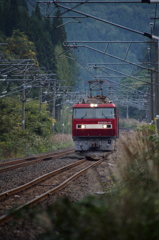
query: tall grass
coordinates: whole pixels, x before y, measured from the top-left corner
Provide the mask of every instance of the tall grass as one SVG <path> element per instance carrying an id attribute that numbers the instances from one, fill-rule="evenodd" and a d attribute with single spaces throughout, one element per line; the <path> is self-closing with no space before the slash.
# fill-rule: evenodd
<path id="1" fill-rule="evenodd" d="M 52 148 L 55 149 L 64 148 L 69 147 L 75 145 L 73 144 L 72 135 L 70 134 L 55 134 L 57 135 L 52 135 L 50 138 L 50 143 L 52 144 Z"/>
<path id="2" fill-rule="evenodd" d="M 117 172 L 118 179 L 121 183 L 130 188 L 140 189 L 144 187 L 146 189 L 152 190 L 152 183 L 154 187 L 158 187 L 159 181 L 159 139 L 157 135 L 155 135 L 154 130 L 150 127 L 142 127 L 142 128 L 130 133 L 129 135 L 122 135 L 118 143 L 119 155 L 119 160 L 117 164 Z"/>
<path id="3" fill-rule="evenodd" d="M 136 129 L 136 127 L 141 126 L 147 123 L 143 121 L 139 121 L 135 119 L 127 119 L 123 118 L 125 119 L 120 118 L 119 120 L 119 124 L 121 128 L 122 127 Z"/>

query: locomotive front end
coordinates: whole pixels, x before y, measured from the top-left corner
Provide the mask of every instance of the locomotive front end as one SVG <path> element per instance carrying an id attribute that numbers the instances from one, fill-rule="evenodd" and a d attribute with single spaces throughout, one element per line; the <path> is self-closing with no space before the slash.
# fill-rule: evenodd
<path id="1" fill-rule="evenodd" d="M 93 152 L 114 151 L 114 141 L 118 136 L 119 131 L 118 126 L 118 111 L 116 107 L 113 103 L 80 103 L 73 106 L 72 129 L 72 135 L 75 147 L 75 151 L 80 152 L 85 152 L 89 151 Z"/>

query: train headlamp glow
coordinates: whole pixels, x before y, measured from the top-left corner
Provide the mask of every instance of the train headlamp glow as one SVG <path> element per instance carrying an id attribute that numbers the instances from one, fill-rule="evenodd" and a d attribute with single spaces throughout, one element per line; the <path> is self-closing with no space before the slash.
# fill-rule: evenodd
<path id="1" fill-rule="evenodd" d="M 76 127 L 76 128 L 81 129 L 85 129 L 86 127 L 86 125 L 82 124 L 78 124 Z"/>
<path id="2" fill-rule="evenodd" d="M 99 105 L 97 104 L 92 103 L 91 102 L 90 107 L 97 107 Z"/>
<path id="3" fill-rule="evenodd" d="M 107 127 L 106 123 L 105 125 L 104 123 L 103 128 L 106 129 Z"/>

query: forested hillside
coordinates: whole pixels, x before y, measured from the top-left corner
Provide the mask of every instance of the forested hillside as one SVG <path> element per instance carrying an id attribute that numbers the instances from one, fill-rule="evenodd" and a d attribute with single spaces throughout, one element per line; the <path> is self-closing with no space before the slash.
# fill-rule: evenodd
<path id="1" fill-rule="evenodd" d="M 58 30 L 55 29 L 55 25 L 57 24 L 56 20 L 52 22 L 48 19 L 44 19 L 41 14 L 38 3 L 32 11 L 31 16 L 29 13 L 27 4 L 26 0 L 18 0 L 6 1 L 0 0 L 0 19 L 1 23 L 0 28 L 1 34 L 0 32 L 1 42 L 8 41 L 7 50 L 6 52 L 10 54 L 12 58 L 13 57 L 27 58 L 31 57 L 21 53 L 21 55 L 17 51 L 18 37 L 27 35 L 28 41 L 30 41 L 34 44 L 35 48 L 35 52 L 34 57 L 36 57 L 41 67 L 45 67 L 47 70 L 51 70 L 59 76 L 59 80 L 61 78 L 60 74 L 57 70 L 59 62 L 55 55 L 56 48 L 61 47 L 64 52 L 63 43 L 67 38 L 64 26 Z M 67 58 L 67 64 L 63 64 L 63 69 L 69 65 L 69 72 L 67 68 L 66 71 L 70 76 L 66 76 L 67 82 L 66 80 L 66 85 L 74 85 L 74 79 L 72 79 L 72 72 L 75 73 L 74 69 L 75 69 L 74 63 L 70 62 Z M 14 48 L 10 49 L 11 44 L 15 41 Z M 63 20 L 59 20 L 59 24 L 61 24 Z M 18 36 L 18 32 L 13 30 L 18 30 L 20 35 Z M 20 46 L 24 48 L 26 46 Z"/>
<path id="2" fill-rule="evenodd" d="M 85 45 L 103 52 L 105 51 L 109 54 L 122 59 L 126 57 L 126 61 L 127 60 L 131 62 L 141 63 L 142 61 L 146 62 L 149 58 L 149 54 L 147 50 L 148 44 L 132 44 L 126 56 L 127 51 L 129 47 L 129 44 L 123 44 L 122 41 L 149 41 L 149 39 L 137 34 L 130 31 L 124 30 L 106 23 L 89 18 L 79 18 L 80 23 L 70 23 L 65 25 L 68 38 L 68 41 L 106 41 L 110 42 L 108 46 L 107 43 L 85 43 Z M 155 5 L 131 4 L 85 4 L 80 7 L 76 8 L 76 10 L 108 21 L 137 31 L 151 33 L 151 27 L 150 22 L 155 22 L 150 18 L 155 16 Z M 117 62 L 117 60 L 107 55 L 102 54 L 99 52 L 89 49 L 85 47 L 81 47 L 74 51 L 80 63 L 86 67 L 89 71 L 92 69 L 88 68 L 88 63 L 112 63 Z M 120 65 L 120 69 L 126 73 L 130 73 L 132 68 L 128 65 L 122 69 Z M 71 14 L 69 11 L 68 16 L 75 15 L 82 16 L 73 12 Z M 85 75 L 85 77 L 91 78 L 90 74 Z M 110 43 L 113 41 L 120 41 L 117 43 Z M 82 70 L 83 74 L 87 74 L 85 70 Z M 68 22 L 68 19 L 64 19 L 64 21 Z M 97 74 L 99 75 L 99 71 Z"/>
<path id="3" fill-rule="evenodd" d="M 57 21 L 51 21 L 42 17 L 38 4 L 29 13 L 27 1 L 23 0 L 0 0 L 0 89 L 0 157 L 18 156 L 30 153 L 42 152 L 54 148 L 49 138 L 52 134 L 52 125 L 56 123 L 54 131 L 57 133 L 61 132 L 61 119 L 60 114 L 62 106 L 62 100 L 66 85 L 70 92 L 76 82 L 78 72 L 75 63 L 70 61 L 68 57 L 72 57 L 71 53 L 63 54 L 63 58 L 58 58 L 57 55 L 66 50 L 63 46 L 63 41 L 67 40 L 67 35 L 64 27 L 56 30 L 55 27 Z M 54 105 L 56 109 L 55 114 L 53 114 L 53 96 L 55 96 L 55 92 L 61 91 L 61 95 L 59 94 Z M 62 25 L 62 19 L 58 22 Z"/>
<path id="4" fill-rule="evenodd" d="M 67 35 L 67 41 L 71 41 L 75 42 L 80 41 L 125 41 L 148 41 L 149 39 L 144 36 L 139 35 L 131 31 L 124 30 L 119 28 L 92 18 L 86 17 L 85 18 L 84 14 L 88 14 L 99 19 L 107 20 L 108 21 L 140 32 L 144 32 L 151 33 L 151 27 L 150 22 L 156 24 L 156 20 L 152 19 L 157 13 L 155 4 L 118 4 L 113 3 L 106 4 L 102 3 L 98 4 L 87 3 L 83 4 L 67 4 L 62 3 L 57 6 L 62 6 L 57 8 L 54 4 L 39 4 L 39 8 L 41 9 L 42 15 L 49 19 L 54 21 L 56 14 L 57 9 L 60 9 L 58 16 L 62 16 Z M 78 51 L 75 50 L 76 55 L 85 65 L 90 62 L 93 62 L 97 60 L 101 62 L 105 61 L 105 62 L 109 61 L 112 62 L 115 60 L 107 56 L 104 56 L 100 53 L 90 50 L 83 48 L 79 48 Z M 132 45 L 128 54 L 127 59 L 133 61 L 140 61 L 143 57 L 143 49 L 147 46 L 142 46 L 142 48 L 140 44 L 136 45 Z M 108 53 L 113 54 L 118 57 L 118 56 L 122 57 L 127 47 L 121 43 L 115 44 L 117 45 L 109 44 Z M 94 43 L 90 46 L 105 51 L 106 44 Z M 27 1 L 30 11 L 32 11 L 36 5 L 36 0 L 31 1 Z M 64 7 L 72 9 L 68 12 Z M 60 23 L 56 22 L 56 27 L 60 26 Z M 79 12 L 83 13 L 83 15 L 78 13 Z"/>

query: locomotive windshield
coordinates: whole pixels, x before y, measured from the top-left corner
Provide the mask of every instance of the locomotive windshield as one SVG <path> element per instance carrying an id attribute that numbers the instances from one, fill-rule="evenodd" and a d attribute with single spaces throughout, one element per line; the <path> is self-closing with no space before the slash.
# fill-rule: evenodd
<path id="1" fill-rule="evenodd" d="M 115 109 L 113 108 L 74 108 L 73 114 L 73 118 L 76 119 L 102 119 L 100 118 L 110 119 L 115 118 Z"/>

